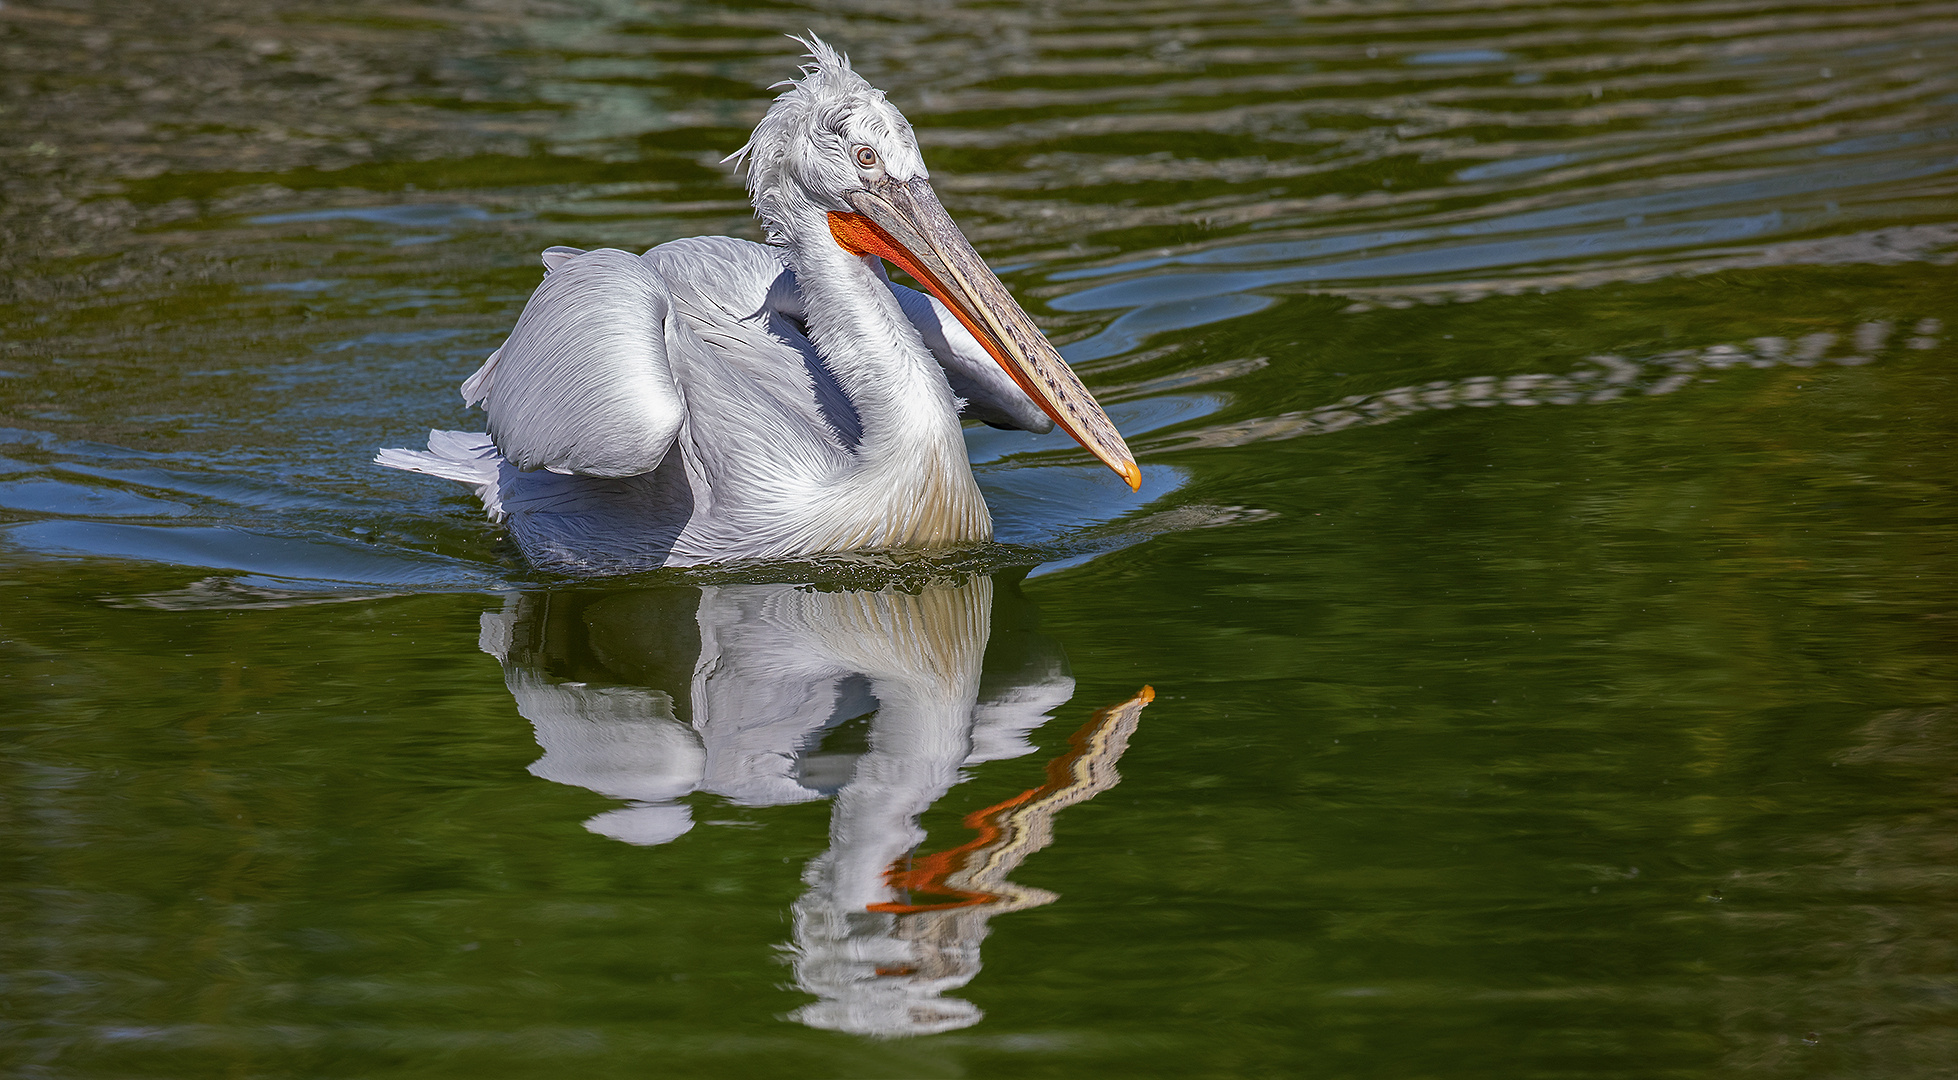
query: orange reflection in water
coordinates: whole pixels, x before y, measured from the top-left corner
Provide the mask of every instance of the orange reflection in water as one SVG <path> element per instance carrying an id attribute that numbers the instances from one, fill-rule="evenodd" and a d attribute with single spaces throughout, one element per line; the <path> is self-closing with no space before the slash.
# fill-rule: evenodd
<path id="1" fill-rule="evenodd" d="M 1052 843 L 1052 820 L 1060 810 L 1091 798 L 1120 782 L 1115 766 L 1139 722 L 1141 712 L 1156 696 L 1147 684 L 1125 702 L 1099 710 L 1069 740 L 1069 749 L 1046 765 L 1046 782 L 1011 798 L 967 815 L 962 823 L 978 835 L 957 848 L 892 864 L 886 880 L 899 890 L 960 898 L 933 904 L 882 902 L 866 906 L 872 912 L 908 914 L 992 905 L 999 910 L 1018 910 L 1052 902 L 1054 893 L 1018 886 L 1004 880 L 1025 858 Z M 879 974 L 904 974 L 908 972 L 879 970 Z"/>

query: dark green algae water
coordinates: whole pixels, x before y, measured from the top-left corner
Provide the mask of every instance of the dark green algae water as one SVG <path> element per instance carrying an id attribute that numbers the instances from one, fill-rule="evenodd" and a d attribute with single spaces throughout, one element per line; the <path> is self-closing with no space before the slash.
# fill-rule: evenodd
<path id="1" fill-rule="evenodd" d="M 1946 4 L 836 4 L 109 5 L 7 2 L 0 24 L 0 1065 L 16 1076 L 1945 1076 L 1958 1058 L 1958 634 L 1952 335 L 1958 292 L 1958 6 Z M 1003 545 L 939 560 L 866 560 L 581 584 L 526 571 L 459 489 L 370 467 L 372 449 L 469 423 L 453 387 L 502 339 L 552 243 L 637 248 L 688 234 L 758 234 L 719 157 L 741 144 L 808 26 L 836 42 L 911 116 L 946 204 L 1131 435 L 1148 479 L 1139 497 L 1062 440 L 971 433 Z M 861 893 L 1005 824 L 987 903 L 952 910 L 941 880 L 866 912 Z"/>

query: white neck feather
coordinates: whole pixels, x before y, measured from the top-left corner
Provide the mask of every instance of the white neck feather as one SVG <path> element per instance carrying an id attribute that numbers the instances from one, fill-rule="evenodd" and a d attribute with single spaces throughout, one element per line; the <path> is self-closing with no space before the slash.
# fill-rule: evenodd
<path id="1" fill-rule="evenodd" d="M 826 225 L 819 230 L 800 229 L 802 241 L 790 249 L 790 259 L 803 295 L 807 323 L 813 343 L 856 410 L 861 427 L 856 467 L 845 482 L 853 491 L 835 493 L 837 504 L 861 508 L 852 527 L 865 531 L 857 546 L 932 545 L 991 539 L 991 518 L 969 468 L 958 416 L 958 401 L 915 326 L 905 317 L 872 259 L 847 253 L 830 238 Z"/>

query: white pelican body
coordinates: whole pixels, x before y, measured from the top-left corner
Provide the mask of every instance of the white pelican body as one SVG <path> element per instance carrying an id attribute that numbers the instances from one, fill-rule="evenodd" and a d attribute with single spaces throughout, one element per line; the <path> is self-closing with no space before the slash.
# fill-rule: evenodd
<path id="1" fill-rule="evenodd" d="M 378 463 L 470 483 L 537 566 L 598 572 L 876 548 L 948 546 L 991 539 L 991 518 L 966 461 L 960 413 L 1000 425 L 1045 432 L 1056 421 L 1135 487 L 1140 473 L 1114 426 L 952 224 L 932 193 L 908 122 L 826 45 L 811 38 L 812 66 L 774 103 L 745 149 L 751 191 L 770 245 L 714 236 L 674 241 L 640 255 L 554 247 L 543 255 L 548 271 L 505 344 L 462 386 L 465 401 L 488 412 L 488 433 L 431 432 L 428 451 L 384 450 Z M 879 257 L 899 263 L 936 295 L 927 296 L 888 282 Z"/>

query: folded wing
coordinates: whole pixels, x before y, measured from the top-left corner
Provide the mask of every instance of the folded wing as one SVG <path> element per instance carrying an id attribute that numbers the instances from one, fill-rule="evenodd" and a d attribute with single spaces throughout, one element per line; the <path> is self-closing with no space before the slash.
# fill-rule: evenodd
<path id="1" fill-rule="evenodd" d="M 1027 396 L 943 303 L 928 295 L 894 283 L 890 286 L 908 320 L 918 327 L 924 342 L 942 367 L 954 393 L 966 402 L 960 417 L 979 420 L 992 426 L 1044 433 L 1053 430 L 1053 420 Z"/>
<path id="2" fill-rule="evenodd" d="M 544 256 L 550 272 L 532 296 L 507 341 L 461 389 L 466 403 L 485 408 L 490 436 L 505 459 L 522 469 L 542 469 L 600 477 L 624 477 L 649 472 L 658 466 L 682 426 L 683 404 L 670 361 L 670 350 L 690 344 L 673 326 L 671 297 L 658 274 L 639 257 L 622 251 L 553 249 Z"/>
<path id="3" fill-rule="evenodd" d="M 725 237 L 699 237 L 673 241 L 648 251 L 644 258 L 679 286 L 673 296 L 680 308 L 697 322 L 713 316 L 710 306 L 733 320 L 773 314 L 798 324 L 797 337 L 806 337 L 798 327 L 807 317 L 782 249 Z M 999 426 L 1044 433 L 1052 429 L 1053 423 L 941 302 L 926 294 L 894 283 L 888 286 L 945 373 L 954 393 L 966 402 L 961 416 Z M 554 253 L 573 249 L 553 249 L 545 254 L 548 265 Z M 829 388 L 818 385 L 819 395 Z"/>
<path id="4" fill-rule="evenodd" d="M 763 245 L 723 238 L 703 238 L 666 244 L 643 257 L 616 250 L 550 249 L 542 255 L 549 272 L 529 301 L 509 338 L 461 388 L 466 403 L 485 408 L 490 438 L 504 458 L 517 467 L 603 477 L 626 477 L 656 469 L 681 428 L 684 403 L 674 375 L 673 348 L 703 347 L 699 338 L 676 319 L 676 297 L 661 274 L 666 262 L 686 257 L 695 271 L 714 270 L 705 280 L 689 281 L 688 299 L 701 307 L 695 292 L 715 297 L 714 306 L 733 319 L 775 313 L 800 321 L 800 297 L 778 252 Z M 997 426 L 1044 432 L 1054 424 L 942 304 L 927 295 L 893 283 L 891 290 L 943 369 L 955 394 L 966 402 L 962 415 Z M 689 311 L 693 322 L 708 313 Z"/>

